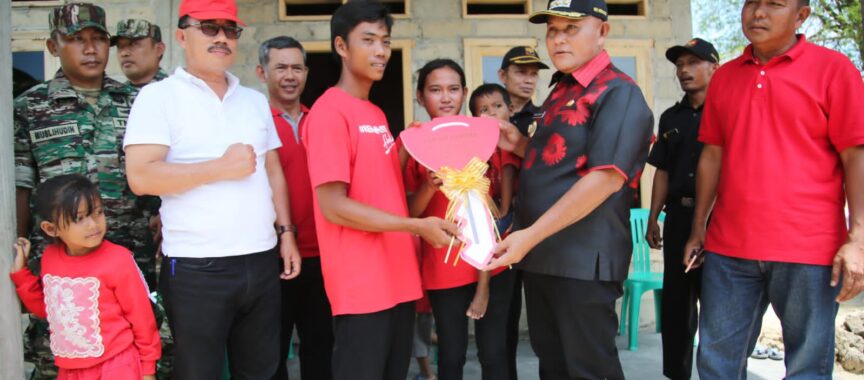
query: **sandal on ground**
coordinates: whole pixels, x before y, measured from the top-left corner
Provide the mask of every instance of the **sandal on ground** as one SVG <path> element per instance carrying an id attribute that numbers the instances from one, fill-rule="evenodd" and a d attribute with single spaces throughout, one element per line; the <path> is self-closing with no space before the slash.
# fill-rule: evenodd
<path id="1" fill-rule="evenodd" d="M 769 357 L 769 348 L 762 346 L 757 344 L 755 347 L 753 352 L 751 353 L 750 357 L 756 359 L 765 359 Z"/>
<path id="2" fill-rule="evenodd" d="M 769 348 L 768 351 L 768 358 L 770 359 L 779 361 L 784 359 L 784 353 L 781 351 L 775 348 Z"/>

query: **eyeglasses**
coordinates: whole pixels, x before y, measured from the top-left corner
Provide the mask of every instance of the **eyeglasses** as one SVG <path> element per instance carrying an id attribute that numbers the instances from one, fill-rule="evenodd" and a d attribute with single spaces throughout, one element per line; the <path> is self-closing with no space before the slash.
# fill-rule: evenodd
<path id="1" fill-rule="evenodd" d="M 188 23 L 183 29 L 190 27 L 190 26 L 199 28 L 203 34 L 210 37 L 214 37 L 218 35 L 220 30 L 224 31 L 226 38 L 234 40 L 239 39 L 243 30 L 240 26 L 224 25 L 211 22 L 201 22 L 199 23 Z"/>

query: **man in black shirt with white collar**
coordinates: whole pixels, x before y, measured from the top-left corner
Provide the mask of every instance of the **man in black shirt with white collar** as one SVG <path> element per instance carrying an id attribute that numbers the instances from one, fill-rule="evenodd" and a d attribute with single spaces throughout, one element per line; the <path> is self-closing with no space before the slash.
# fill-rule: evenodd
<path id="1" fill-rule="evenodd" d="M 698 322 L 697 302 L 701 286 L 701 268 L 686 272 L 683 263 L 684 246 L 690 234 L 695 202 L 695 174 L 703 144 L 697 141 L 703 105 L 711 76 L 719 66 L 719 55 L 712 44 L 701 39 L 695 38 L 681 46 L 675 46 L 668 49 L 665 56 L 676 66 L 676 75 L 685 94 L 681 101 L 664 112 L 660 118 L 658 138 L 649 156 L 648 163 L 656 167 L 646 239 L 652 248 L 664 250 L 664 279 L 661 312 L 661 325 L 664 375 L 672 379 L 689 379 L 691 375 L 693 352 L 693 341 Z M 662 237 L 658 223 L 658 217 L 665 204 L 666 216 Z"/>
<path id="2" fill-rule="evenodd" d="M 509 50 L 505 55 L 498 73 L 501 82 L 509 93 L 511 101 L 511 121 L 520 131 L 523 135 L 528 136 L 530 127 L 534 120 L 534 116 L 539 112 L 539 108 L 533 104 L 531 98 L 534 96 L 539 78 L 539 70 L 550 68 L 543 63 L 534 48 L 527 46 L 518 46 Z"/>

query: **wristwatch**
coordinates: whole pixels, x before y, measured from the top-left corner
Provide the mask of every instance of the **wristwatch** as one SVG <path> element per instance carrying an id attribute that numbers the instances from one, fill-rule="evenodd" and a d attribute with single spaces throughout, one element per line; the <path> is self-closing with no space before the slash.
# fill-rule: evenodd
<path id="1" fill-rule="evenodd" d="M 295 225 L 278 225 L 275 227 L 277 234 L 277 236 L 280 236 L 286 232 L 296 233 L 297 230 Z"/>

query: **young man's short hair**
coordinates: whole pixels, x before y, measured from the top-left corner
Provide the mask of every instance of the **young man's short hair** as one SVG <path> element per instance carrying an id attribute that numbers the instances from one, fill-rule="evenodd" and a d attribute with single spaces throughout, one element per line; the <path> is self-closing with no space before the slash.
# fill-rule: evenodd
<path id="1" fill-rule="evenodd" d="M 293 38 L 288 36 L 278 36 L 267 40 L 262 43 L 259 48 L 259 64 L 266 69 L 270 59 L 269 54 L 272 49 L 283 49 L 294 48 L 299 49 L 303 57 L 304 64 L 306 64 L 307 55 L 305 50 L 300 42 Z"/>
<path id="2" fill-rule="evenodd" d="M 501 94 L 505 104 L 509 107 L 511 104 L 511 99 L 509 94 L 503 86 L 495 83 L 486 83 L 479 86 L 471 93 L 469 100 L 469 109 L 473 117 L 474 116 L 478 116 L 479 112 L 476 108 L 476 101 L 481 97 L 490 95 L 496 93 L 496 92 Z"/>
<path id="3" fill-rule="evenodd" d="M 330 24 L 331 38 L 331 50 L 334 57 L 339 58 L 336 50 L 335 41 L 336 37 L 341 37 L 347 45 L 348 39 L 348 34 L 359 24 L 365 22 L 375 23 L 380 22 L 384 23 L 388 32 L 392 30 L 393 19 L 388 9 L 383 4 L 376 0 L 352 0 L 341 6 L 337 9 L 331 18 Z"/>

